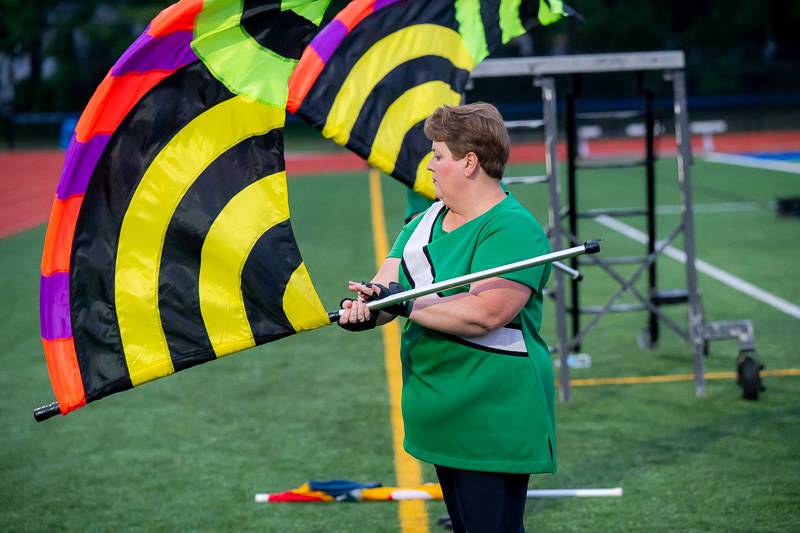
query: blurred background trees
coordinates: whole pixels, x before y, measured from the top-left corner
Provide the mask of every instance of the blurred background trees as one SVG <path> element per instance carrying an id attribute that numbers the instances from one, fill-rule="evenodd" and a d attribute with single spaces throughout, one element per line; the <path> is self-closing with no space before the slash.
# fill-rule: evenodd
<path id="1" fill-rule="evenodd" d="M 575 7 L 586 17 L 583 23 L 548 29 L 548 34 L 565 30 L 568 37 L 568 53 L 586 53 L 654 50 L 684 50 L 687 54 L 687 75 L 695 94 L 710 95 L 724 93 L 780 91 L 798 91 L 800 85 L 800 1 L 789 0 L 574 0 Z"/>
<path id="2" fill-rule="evenodd" d="M 116 60 L 144 29 L 151 18 L 169 3 L 125 0 L 112 2 L 96 0 L 0 0 L 0 50 L 14 84 L 14 107 L 17 112 L 32 111 L 76 111 L 82 109 L 96 87 Z"/>
<path id="3" fill-rule="evenodd" d="M 693 97 L 744 94 L 782 95 L 783 102 L 800 102 L 800 1 L 789 0 L 570 0 L 569 4 L 585 16 L 583 24 L 572 21 L 534 30 L 504 50 L 499 55 L 539 55 L 681 49 L 687 52 L 689 91 Z M 114 62 L 145 28 L 150 18 L 172 2 L 139 0 L 0 0 L 0 81 L 5 106 L 12 105 L 15 112 L 79 112 Z M 597 96 L 612 95 L 617 91 L 616 83 L 599 81 L 592 87 Z"/>

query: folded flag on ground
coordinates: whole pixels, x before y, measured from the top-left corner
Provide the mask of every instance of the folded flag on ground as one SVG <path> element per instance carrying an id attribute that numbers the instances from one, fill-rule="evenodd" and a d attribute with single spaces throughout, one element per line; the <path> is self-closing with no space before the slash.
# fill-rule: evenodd
<path id="1" fill-rule="evenodd" d="M 425 484 L 409 488 L 385 487 L 378 483 L 362 483 L 346 480 L 316 481 L 312 480 L 297 488 L 285 492 L 256 494 L 255 499 L 256 503 L 319 502 L 343 502 L 376 501 L 411 500 L 442 499 L 442 491 L 438 484 Z"/>

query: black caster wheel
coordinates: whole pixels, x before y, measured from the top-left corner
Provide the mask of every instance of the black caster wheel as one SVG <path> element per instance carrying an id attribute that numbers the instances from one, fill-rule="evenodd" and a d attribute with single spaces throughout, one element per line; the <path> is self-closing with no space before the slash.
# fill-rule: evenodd
<path id="1" fill-rule="evenodd" d="M 741 352 L 737 359 L 737 384 L 742 388 L 742 398 L 748 400 L 758 400 L 760 392 L 764 391 L 765 387 L 762 385 L 760 372 L 765 367 L 755 360 L 752 352 Z"/>

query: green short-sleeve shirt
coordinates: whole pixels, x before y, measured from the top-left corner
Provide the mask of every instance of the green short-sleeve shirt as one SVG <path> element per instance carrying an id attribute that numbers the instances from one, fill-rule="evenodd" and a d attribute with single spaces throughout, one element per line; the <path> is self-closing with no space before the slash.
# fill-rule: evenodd
<path id="1" fill-rule="evenodd" d="M 556 472 L 555 446 L 554 379 L 548 347 L 540 335 L 542 308 L 542 290 L 551 272 L 549 264 L 500 276 L 527 285 L 534 291 L 521 312 L 507 326 L 484 337 L 459 337 L 435 331 L 407 320 L 403 330 L 401 349 L 403 372 L 402 409 L 405 427 L 405 449 L 416 458 L 442 466 L 483 471 L 522 473 Z M 389 255 L 401 259 L 399 279 L 406 289 L 549 253 L 549 244 L 539 222 L 509 193 L 506 198 L 484 214 L 448 233 L 442 230 L 442 220 L 447 209 L 439 201 L 403 228 Z M 469 286 L 444 291 L 443 296 L 469 291 Z"/>

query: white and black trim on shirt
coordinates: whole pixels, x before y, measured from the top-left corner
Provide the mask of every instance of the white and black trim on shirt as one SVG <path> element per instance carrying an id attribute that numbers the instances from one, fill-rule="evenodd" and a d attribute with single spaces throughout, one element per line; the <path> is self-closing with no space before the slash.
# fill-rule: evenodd
<path id="1" fill-rule="evenodd" d="M 435 223 L 445 208 L 443 202 L 436 202 L 426 211 L 404 246 L 400 265 L 406 278 L 409 282 L 412 288 L 423 287 L 432 284 L 435 279 L 435 269 L 428 251 L 428 246 L 433 238 L 433 232 Z M 520 325 L 509 324 L 503 327 L 498 328 L 485 335 L 474 337 L 468 337 L 452 335 L 445 335 L 450 339 L 461 344 L 480 350 L 500 354 L 521 357 L 528 357 Z M 442 297 L 442 293 L 437 293 L 436 297 Z"/>

